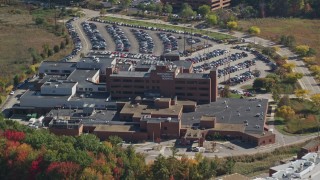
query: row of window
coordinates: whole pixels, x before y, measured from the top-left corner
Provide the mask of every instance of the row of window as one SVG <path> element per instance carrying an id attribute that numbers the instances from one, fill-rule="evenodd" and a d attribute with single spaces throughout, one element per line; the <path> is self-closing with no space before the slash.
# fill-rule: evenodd
<path id="1" fill-rule="evenodd" d="M 204 88 L 200 87 L 202 88 L 192 87 L 180 87 L 178 86 L 174 88 L 177 90 L 190 90 L 197 91 L 198 90 L 203 91 L 207 91 L 210 89 L 208 88 Z"/>

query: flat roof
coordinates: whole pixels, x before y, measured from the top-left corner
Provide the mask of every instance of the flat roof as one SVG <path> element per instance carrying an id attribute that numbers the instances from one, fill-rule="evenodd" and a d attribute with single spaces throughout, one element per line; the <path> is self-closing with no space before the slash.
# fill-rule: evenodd
<path id="1" fill-rule="evenodd" d="M 91 84 L 93 83 L 87 80 L 88 78 L 92 78 L 93 76 L 99 72 L 99 70 L 85 70 L 77 69 L 71 73 L 68 78 L 68 80 L 70 80 L 75 81 L 79 83 L 79 85 L 84 84 Z"/>
<path id="2" fill-rule="evenodd" d="M 48 81 L 44 83 L 41 87 L 48 88 L 72 88 L 75 84 L 76 86 L 77 82 L 65 81 Z"/>
<path id="3" fill-rule="evenodd" d="M 178 67 L 183 67 L 184 69 L 188 69 L 192 66 L 192 62 L 183 60 L 178 60 L 180 61 L 172 61 L 172 63 Z"/>
<path id="4" fill-rule="evenodd" d="M 227 131 L 231 131 L 244 132 L 245 126 L 244 124 L 232 124 L 220 123 L 216 123 L 214 128 L 212 129 L 216 130 Z"/>
<path id="5" fill-rule="evenodd" d="M 63 75 L 65 76 L 59 75 L 45 75 L 44 77 L 40 79 L 39 77 L 38 82 L 39 83 L 44 83 L 48 81 L 55 80 L 67 80 L 67 77 L 69 76 Z"/>
<path id="6" fill-rule="evenodd" d="M 179 73 L 176 77 L 176 79 L 208 79 L 210 78 L 209 74 L 195 73 Z"/>
<path id="7" fill-rule="evenodd" d="M 139 130 L 138 128 L 132 125 L 98 125 L 94 130 L 94 132 L 98 132 L 96 131 L 103 132 L 103 131 L 110 132 L 135 132 Z"/>
<path id="8" fill-rule="evenodd" d="M 49 68 L 53 68 L 53 67 L 58 69 L 61 68 L 65 69 L 66 68 L 76 68 L 76 62 L 65 62 L 49 61 L 43 61 L 40 65 L 39 69 L 40 68 L 45 68 L 45 69 Z"/>
<path id="9" fill-rule="evenodd" d="M 106 56 L 101 56 L 95 55 L 95 58 L 92 57 L 94 56 L 85 57 L 81 59 L 77 63 L 77 68 L 80 69 L 99 69 L 103 67 L 103 68 L 110 67 L 114 62 L 114 58 L 110 58 Z"/>
<path id="10" fill-rule="evenodd" d="M 20 98 L 20 99 L 23 98 L 28 98 L 26 97 L 33 98 L 29 100 L 31 101 L 35 99 L 47 100 L 49 101 L 51 99 L 62 99 L 66 101 L 70 98 L 71 95 L 42 95 L 40 91 L 33 91 L 27 90 Z"/>
<path id="11" fill-rule="evenodd" d="M 168 116 L 168 115 L 177 116 L 182 110 L 182 105 L 172 105 L 168 108 L 158 108 L 152 105 L 146 105 L 142 104 L 136 105 L 138 104 L 131 104 L 130 102 L 126 102 L 124 106 L 120 112 L 122 114 L 133 114 L 134 117 L 141 117 L 142 115 L 155 114 L 162 114 Z"/>
<path id="12" fill-rule="evenodd" d="M 212 102 L 209 104 L 198 105 L 195 112 L 182 113 L 182 124 L 189 125 L 193 123 L 200 122 L 201 117 L 205 115 L 206 116 L 216 116 L 216 123 L 226 124 L 225 127 L 228 128 L 228 124 L 238 124 L 244 126 L 246 121 L 247 124 L 248 122 L 248 126 L 245 126 L 244 131 L 247 133 L 257 134 L 261 134 L 264 132 L 265 116 L 267 111 L 268 101 L 267 99 L 244 99 L 222 98 L 218 98 L 216 102 Z M 259 126 L 259 128 L 256 127 Z"/>
<path id="13" fill-rule="evenodd" d="M 151 74 L 147 72 L 131 71 L 120 71 L 116 74 L 111 74 L 110 77 L 141 77 L 141 78 L 145 77 L 149 77 L 150 75 Z"/>

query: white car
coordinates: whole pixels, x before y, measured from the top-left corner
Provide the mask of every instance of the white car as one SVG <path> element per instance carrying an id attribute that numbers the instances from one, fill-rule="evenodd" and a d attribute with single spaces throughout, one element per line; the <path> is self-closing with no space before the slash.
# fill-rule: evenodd
<path id="1" fill-rule="evenodd" d="M 14 93 L 16 92 L 12 91 L 11 90 L 10 95 L 14 95 Z"/>

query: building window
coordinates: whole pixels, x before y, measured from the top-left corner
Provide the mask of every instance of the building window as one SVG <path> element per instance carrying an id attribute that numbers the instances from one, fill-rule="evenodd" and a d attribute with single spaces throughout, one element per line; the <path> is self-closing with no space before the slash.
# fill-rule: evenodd
<path id="1" fill-rule="evenodd" d="M 91 88 L 87 88 L 90 90 L 88 91 L 93 91 L 93 89 Z"/>
<path id="2" fill-rule="evenodd" d="M 199 90 L 209 90 L 209 88 L 199 88 Z"/>
<path id="3" fill-rule="evenodd" d="M 200 96 L 210 96 L 207 94 L 200 94 Z"/>
<path id="4" fill-rule="evenodd" d="M 187 84 L 196 84 L 196 82 L 194 81 L 188 81 Z"/>
<path id="5" fill-rule="evenodd" d="M 102 87 L 98 87 L 98 91 L 105 91 L 106 89 Z"/>
<path id="6" fill-rule="evenodd" d="M 169 128 L 165 127 L 164 126 L 164 130 L 167 130 Z"/>
<path id="7" fill-rule="evenodd" d="M 114 79 L 111 81 L 116 82 L 120 82 L 120 79 Z"/>
<path id="8" fill-rule="evenodd" d="M 209 82 L 207 81 L 201 81 L 197 84 L 209 84 Z"/>
<path id="9" fill-rule="evenodd" d="M 83 91 L 83 88 L 79 88 L 79 91 Z"/>
<path id="10" fill-rule="evenodd" d="M 130 79 L 123 79 L 123 82 L 132 82 L 132 80 Z"/>

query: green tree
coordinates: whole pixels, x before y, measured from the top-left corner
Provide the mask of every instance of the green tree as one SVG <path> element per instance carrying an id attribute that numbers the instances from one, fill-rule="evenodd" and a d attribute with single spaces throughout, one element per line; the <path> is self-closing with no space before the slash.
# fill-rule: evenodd
<path id="1" fill-rule="evenodd" d="M 253 84 L 253 88 L 258 89 L 262 89 L 262 88 L 266 89 L 266 91 L 270 92 L 275 83 L 275 80 L 271 78 L 258 78 L 254 80 Z"/>
<path id="2" fill-rule="evenodd" d="M 81 150 L 87 150 L 95 152 L 99 151 L 100 144 L 100 140 L 95 135 L 91 134 L 82 134 L 82 135 L 77 137 L 76 139 L 75 148 Z"/>
<path id="3" fill-rule="evenodd" d="M 213 26 L 218 24 L 218 17 L 216 15 L 212 14 L 211 14 L 207 16 L 206 21 L 210 26 Z"/>
<path id="4" fill-rule="evenodd" d="M 63 41 L 61 41 L 60 46 L 60 50 L 64 49 L 65 47 L 65 42 Z"/>
<path id="5" fill-rule="evenodd" d="M 60 47 L 57 45 L 55 45 L 53 49 L 55 53 L 58 53 L 60 51 Z"/>
<path id="6" fill-rule="evenodd" d="M 153 12 L 155 11 L 156 7 L 155 3 L 153 2 L 152 2 L 146 6 L 146 10 Z"/>
<path id="7" fill-rule="evenodd" d="M 180 13 L 181 17 L 185 19 L 189 18 L 196 15 L 196 12 L 192 10 L 192 8 L 189 4 L 185 3 L 183 3 Z"/>
<path id="8" fill-rule="evenodd" d="M 154 179 L 163 180 L 168 180 L 170 177 L 170 170 L 168 169 L 167 160 L 165 157 L 160 154 L 155 160 L 151 167 L 151 169 L 153 176 Z"/>
<path id="9" fill-rule="evenodd" d="M 162 14 L 163 10 L 163 5 L 160 1 L 160 3 L 156 3 L 155 6 L 155 10 L 159 16 Z"/>
<path id="10" fill-rule="evenodd" d="M 35 21 L 36 25 L 43 25 L 45 23 L 45 19 L 41 17 L 37 17 L 36 19 L 35 17 Z"/>
<path id="11" fill-rule="evenodd" d="M 209 13 L 211 10 L 210 6 L 206 5 L 203 5 L 199 7 L 197 13 L 198 11 L 198 15 L 199 13 L 202 17 L 206 17 Z"/>
<path id="12" fill-rule="evenodd" d="M 172 156 L 174 159 L 175 157 L 179 151 L 179 149 L 177 149 L 174 145 L 172 148 L 171 146 Z"/>
<path id="13" fill-rule="evenodd" d="M 168 3 L 166 3 L 163 10 L 164 10 L 165 13 L 171 14 L 173 10 L 173 7 Z"/>
<path id="14" fill-rule="evenodd" d="M 124 8 L 126 11 L 132 2 L 132 0 L 120 0 L 120 6 L 123 10 Z"/>
<path id="15" fill-rule="evenodd" d="M 54 51 L 51 49 L 49 49 L 48 52 L 47 56 L 49 57 L 52 56 Z"/>
<path id="16" fill-rule="evenodd" d="M 279 98 L 281 98 L 279 85 L 277 85 L 271 89 L 272 95 L 272 97 L 276 103 L 277 102 L 281 99 Z"/>
<path id="17" fill-rule="evenodd" d="M 278 105 L 278 107 L 285 106 L 283 105 L 287 106 L 290 106 L 291 104 L 291 103 L 290 99 L 288 95 L 284 95 L 284 96 L 280 98 Z"/>
<path id="18" fill-rule="evenodd" d="M 110 142 L 113 146 L 116 146 L 123 141 L 122 140 L 119 136 L 109 136 L 109 138 L 108 138 Z"/>
<path id="19" fill-rule="evenodd" d="M 103 8 L 101 9 L 100 10 L 100 15 L 102 15 L 102 16 L 106 14 L 107 12 L 108 11 L 104 8 Z"/>
<path id="20" fill-rule="evenodd" d="M 15 75 L 13 79 L 13 83 L 15 87 L 16 86 L 19 84 L 19 75 Z"/>

